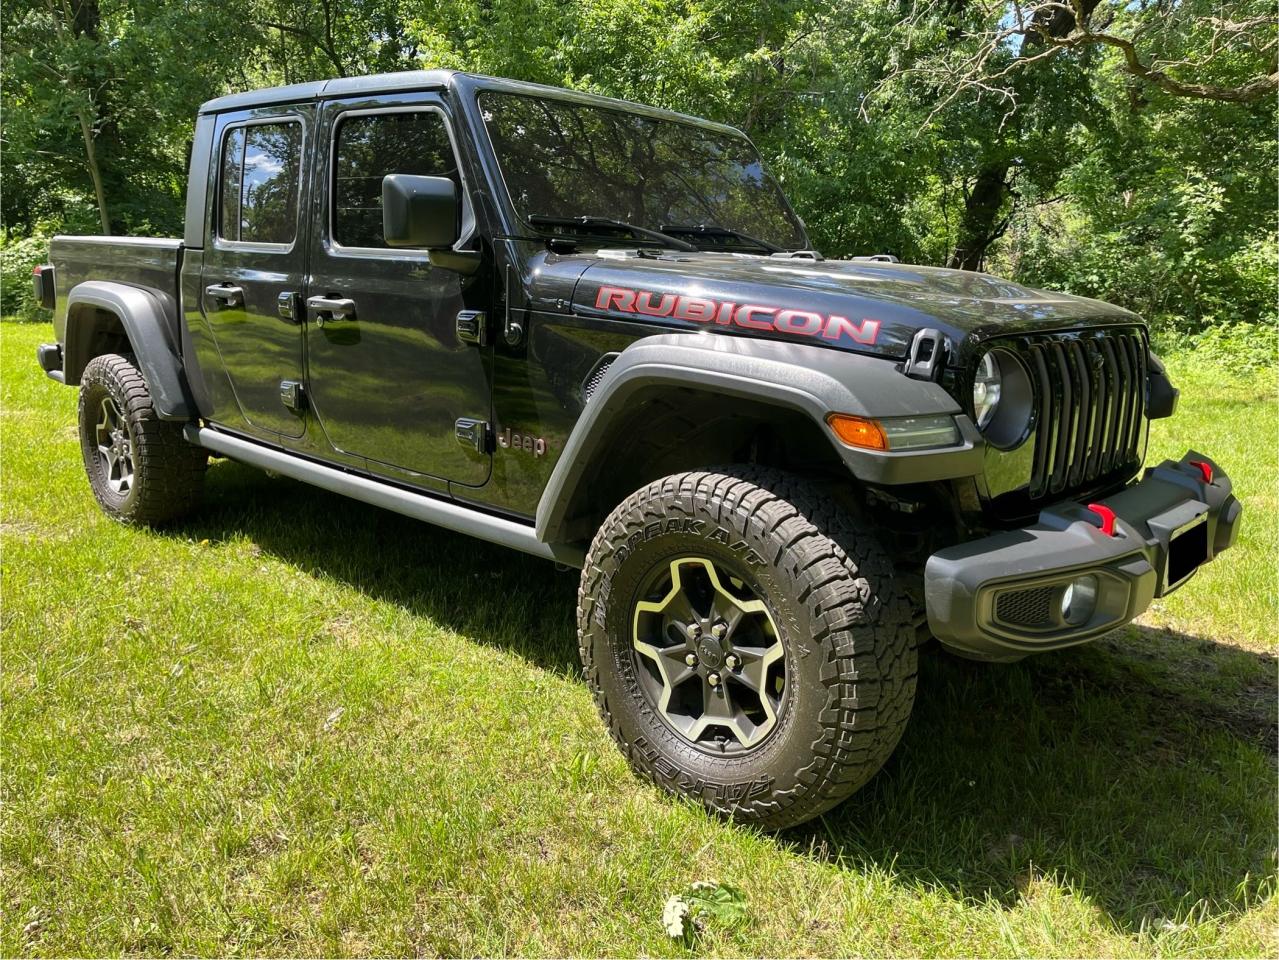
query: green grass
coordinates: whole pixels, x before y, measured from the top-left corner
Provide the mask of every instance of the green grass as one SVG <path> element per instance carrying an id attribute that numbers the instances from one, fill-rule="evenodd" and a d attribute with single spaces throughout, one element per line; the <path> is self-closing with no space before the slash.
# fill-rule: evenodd
<path id="1" fill-rule="evenodd" d="M 32 357 L 48 326 L 0 327 L 3 517 L 3 808 L 0 833 L 0 951 L 6 955 L 193 954 L 1109 955 L 1273 956 L 1276 952 L 1274 560 L 1276 419 L 1272 384 L 1222 383 L 1179 357 L 1173 365 L 1185 389 L 1180 417 L 1155 429 L 1159 456 L 1194 444 L 1230 468 L 1249 513 L 1240 548 L 1130 629 L 1087 647 L 1000 668 L 926 655 L 915 714 L 898 753 L 871 785 L 818 823 L 774 837 L 721 822 L 634 779 L 604 733 L 577 673 L 573 621 L 575 578 L 539 562 L 219 460 L 210 470 L 205 509 L 163 534 L 123 528 L 99 514 L 83 477 L 75 434 L 75 392 L 44 379 Z M 667 896 L 706 878 L 738 885 L 750 902 L 745 924 L 709 927 L 691 946 L 667 939 L 658 921 Z"/>

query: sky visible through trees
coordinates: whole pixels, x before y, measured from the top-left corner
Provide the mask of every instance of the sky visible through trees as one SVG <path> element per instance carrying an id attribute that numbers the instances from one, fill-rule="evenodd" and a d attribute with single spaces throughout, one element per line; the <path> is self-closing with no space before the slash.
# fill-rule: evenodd
<path id="1" fill-rule="evenodd" d="M 740 127 L 754 140 L 820 249 L 830 257 L 887 252 L 912 262 L 991 270 L 1029 283 L 1107 299 L 1139 311 L 1166 328 L 1192 332 L 1219 325 L 1276 321 L 1276 24 L 1275 5 L 1267 0 L 1064 0 L 1057 2 L 806 0 L 223 0 L 13 0 L 3 5 L 3 194 L 5 313 L 24 295 L 12 283 L 55 232 L 180 234 L 186 158 L 195 110 L 204 99 L 253 87 L 403 69 L 456 68 L 588 90 L 693 113 Z"/>

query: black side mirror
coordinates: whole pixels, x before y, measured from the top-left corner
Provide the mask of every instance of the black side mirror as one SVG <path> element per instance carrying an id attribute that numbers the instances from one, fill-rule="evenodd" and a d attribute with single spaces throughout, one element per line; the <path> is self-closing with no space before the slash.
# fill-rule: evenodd
<path id="1" fill-rule="evenodd" d="M 441 250 L 451 248 L 459 238 L 460 204 L 456 184 L 448 178 L 400 174 L 384 176 L 382 186 L 384 242 L 391 247 L 413 247 Z"/>

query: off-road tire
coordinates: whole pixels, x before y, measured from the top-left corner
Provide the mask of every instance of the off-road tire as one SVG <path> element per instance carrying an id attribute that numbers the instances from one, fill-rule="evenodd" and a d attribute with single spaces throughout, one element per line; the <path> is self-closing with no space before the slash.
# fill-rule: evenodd
<path id="1" fill-rule="evenodd" d="M 579 644 L 586 678 L 604 722 L 634 769 L 659 785 L 737 819 L 771 829 L 787 828 L 825 812 L 864 785 L 885 763 L 904 731 L 915 696 L 917 655 L 909 600 L 897 584 L 890 559 L 870 532 L 803 478 L 755 466 L 670 475 L 641 489 L 618 506 L 600 527 L 587 556 L 578 593 Z M 767 738 L 739 754 L 718 756 L 684 738 L 666 722 L 641 687 L 634 656 L 633 609 L 648 571 L 681 555 L 696 555 L 746 567 L 772 617 L 784 647 L 787 697 Z"/>
<path id="2" fill-rule="evenodd" d="M 91 359 L 81 377 L 78 414 L 82 457 L 95 499 L 107 515 L 129 524 L 158 525 L 183 517 L 199 503 L 207 463 L 207 452 L 185 441 L 180 423 L 162 420 L 156 414 L 149 390 L 131 355 L 105 354 Z M 106 463 L 97 446 L 95 432 L 102 414 L 104 397 L 110 399 L 121 416 L 130 444 L 134 480 L 123 493 L 112 488 Z"/>

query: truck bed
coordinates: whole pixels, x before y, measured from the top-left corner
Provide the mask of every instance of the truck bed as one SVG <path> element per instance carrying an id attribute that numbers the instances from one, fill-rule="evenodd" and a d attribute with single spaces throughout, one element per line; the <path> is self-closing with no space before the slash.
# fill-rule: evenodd
<path id="1" fill-rule="evenodd" d="M 51 242 L 50 261 L 53 265 L 56 300 L 53 322 L 58 342 L 64 342 L 67 311 L 67 295 L 76 285 L 89 280 L 112 281 L 147 287 L 168 295 L 177 304 L 183 243 L 180 239 L 100 236 L 55 236 Z"/>

